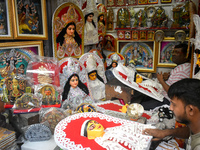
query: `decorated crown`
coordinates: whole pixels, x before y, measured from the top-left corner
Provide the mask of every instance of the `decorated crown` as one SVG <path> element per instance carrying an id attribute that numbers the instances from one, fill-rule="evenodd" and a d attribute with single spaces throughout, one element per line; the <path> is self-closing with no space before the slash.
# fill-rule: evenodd
<path id="1" fill-rule="evenodd" d="M 63 67 L 63 72 L 64 76 L 68 79 L 71 75 L 75 74 L 79 74 L 80 70 L 79 64 L 76 64 L 73 59 L 73 58 L 70 57 L 68 61 L 68 64 L 67 65 Z"/>
<path id="2" fill-rule="evenodd" d="M 77 23 L 78 21 L 78 14 L 76 13 L 74 5 L 70 5 L 69 9 L 67 11 L 67 13 L 66 13 L 61 16 L 61 20 L 64 22 L 64 26 L 66 26 L 69 22 L 73 22 Z"/>
<path id="3" fill-rule="evenodd" d="M 97 70 L 97 68 L 96 61 L 92 54 L 90 55 L 89 55 L 87 60 L 86 63 L 86 69 L 88 73 L 93 72 L 91 71 Z"/>
<path id="4" fill-rule="evenodd" d="M 87 0 L 87 5 L 85 9 L 83 11 L 84 16 L 90 14 L 90 13 L 94 13 L 94 16 L 97 16 L 98 14 L 98 13 L 95 2 L 94 0 Z"/>

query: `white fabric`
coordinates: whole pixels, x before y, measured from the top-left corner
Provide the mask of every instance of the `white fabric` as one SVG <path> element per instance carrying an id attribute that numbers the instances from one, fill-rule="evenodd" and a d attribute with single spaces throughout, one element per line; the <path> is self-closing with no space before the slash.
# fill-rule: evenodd
<path id="1" fill-rule="evenodd" d="M 105 98 L 105 84 L 101 82 L 97 77 L 96 80 L 90 80 L 89 78 L 89 86 L 90 86 L 93 97 L 95 100 L 99 100 Z"/>
<path id="2" fill-rule="evenodd" d="M 98 31 L 97 30 L 92 23 L 93 22 L 90 22 L 86 21 L 84 35 L 84 45 L 88 45 L 97 44 L 98 42 Z"/>
<path id="3" fill-rule="evenodd" d="M 127 150 L 127 149 L 119 144 L 120 143 L 125 144 L 123 145 L 128 146 L 129 149 L 134 150 L 145 150 L 149 149 L 152 137 L 150 136 L 143 135 L 141 134 L 142 132 L 145 128 L 144 126 L 135 126 L 131 124 L 125 124 L 127 125 L 123 125 L 115 127 L 107 128 L 105 131 L 105 135 L 104 133 L 103 137 L 97 137 L 95 140 L 97 143 L 108 150 Z"/>

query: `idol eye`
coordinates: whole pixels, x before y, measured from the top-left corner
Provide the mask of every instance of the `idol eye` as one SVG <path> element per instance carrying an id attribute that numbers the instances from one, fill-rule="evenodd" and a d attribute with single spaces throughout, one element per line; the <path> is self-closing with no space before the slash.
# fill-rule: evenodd
<path id="1" fill-rule="evenodd" d="M 94 123 L 93 125 L 92 125 L 87 129 L 92 130 L 96 127 L 95 126 Z"/>

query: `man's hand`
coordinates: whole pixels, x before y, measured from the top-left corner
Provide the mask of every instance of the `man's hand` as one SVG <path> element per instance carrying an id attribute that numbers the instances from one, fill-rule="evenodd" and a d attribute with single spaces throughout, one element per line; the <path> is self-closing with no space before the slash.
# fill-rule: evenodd
<path id="1" fill-rule="evenodd" d="M 163 77 L 164 81 L 168 80 L 169 76 L 170 76 L 170 72 L 165 72 L 163 75 Z"/>
<path id="2" fill-rule="evenodd" d="M 162 71 L 161 73 L 157 73 L 157 77 L 158 81 L 162 84 L 163 80 L 164 82 Z"/>
<path id="3" fill-rule="evenodd" d="M 161 140 L 167 136 L 169 136 L 167 130 L 153 129 L 145 129 L 145 131 L 144 129 L 142 133 L 145 135 L 148 135 L 153 136 L 152 142 L 153 141 L 157 141 Z"/>

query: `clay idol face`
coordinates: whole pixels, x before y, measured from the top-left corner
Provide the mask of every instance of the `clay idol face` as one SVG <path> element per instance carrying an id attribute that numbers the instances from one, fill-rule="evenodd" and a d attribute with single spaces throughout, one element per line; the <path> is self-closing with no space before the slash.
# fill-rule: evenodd
<path id="1" fill-rule="evenodd" d="M 97 76 L 96 72 L 94 72 L 89 75 L 90 80 L 94 80 L 98 77 Z"/>
<path id="2" fill-rule="evenodd" d="M 104 127 L 96 121 L 95 120 L 91 120 L 88 124 L 87 129 L 87 135 L 88 139 L 96 139 L 94 138 L 99 137 L 103 136 L 104 132 Z"/>
<path id="3" fill-rule="evenodd" d="M 101 124 L 94 120 L 86 120 L 83 124 L 81 130 L 81 135 L 87 137 L 89 139 L 95 139 L 97 137 L 101 137 L 103 136 L 105 132 L 104 133 L 104 128 Z"/>

